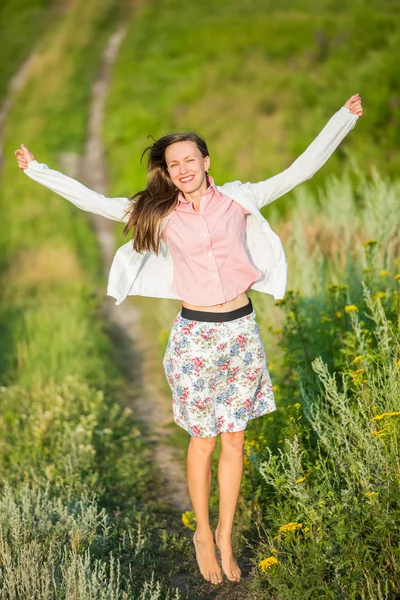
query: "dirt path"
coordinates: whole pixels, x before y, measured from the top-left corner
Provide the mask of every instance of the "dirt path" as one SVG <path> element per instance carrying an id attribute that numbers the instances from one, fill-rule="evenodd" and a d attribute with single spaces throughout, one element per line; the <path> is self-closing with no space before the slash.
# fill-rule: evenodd
<path id="1" fill-rule="evenodd" d="M 132 407 L 136 418 L 146 423 L 149 434 L 149 439 L 153 444 L 156 464 L 165 481 L 164 496 L 170 506 L 180 512 L 193 509 L 188 494 L 185 472 L 177 460 L 177 450 L 166 443 L 167 432 L 163 425 L 172 421 L 172 403 L 160 394 L 157 383 L 153 375 L 154 350 L 141 331 L 141 314 L 130 297 L 117 307 L 113 298 L 106 297 L 104 304 L 105 315 L 112 325 L 119 339 L 127 342 L 125 358 L 130 366 L 132 381 L 139 382 L 141 392 L 138 398 L 132 400 Z M 103 120 L 104 104 L 111 77 L 112 67 L 127 30 L 126 26 L 121 26 L 111 37 L 103 53 L 101 69 L 92 89 L 92 98 L 85 155 L 78 173 L 81 179 L 90 187 L 103 194 L 107 194 L 108 186 L 106 162 L 104 158 L 101 133 Z M 206 583 L 198 573 L 193 548 L 193 563 L 189 568 L 191 572 L 182 572 L 172 578 L 171 585 L 192 598 L 204 598 L 216 600 L 255 599 L 257 594 L 248 594 L 246 588 L 246 579 L 252 566 L 249 562 L 241 560 L 243 576 L 241 584 L 232 584 L 228 582 L 221 587 Z M 113 225 L 111 221 L 94 215 L 93 220 L 103 257 L 104 276 L 107 280 L 109 270 L 115 251 L 115 242 L 113 234 Z"/>
<path id="2" fill-rule="evenodd" d="M 140 334 L 140 312 L 129 299 L 117 307 L 113 298 L 106 297 L 104 307 L 110 322 L 128 339 L 131 352 L 131 362 L 135 365 L 134 374 L 139 380 L 142 396 L 132 407 L 136 418 L 150 425 L 156 460 L 158 468 L 165 478 L 164 497 L 178 510 L 182 512 L 192 509 L 187 490 L 186 477 L 176 458 L 176 450 L 164 442 L 167 433 L 161 424 L 172 420 L 172 405 L 166 405 L 165 401 L 156 394 L 152 378 L 146 366 L 149 350 L 144 339 Z M 110 82 L 112 67 L 121 44 L 126 34 L 127 28 L 124 24 L 111 36 L 103 54 L 101 67 L 97 79 L 92 88 L 92 97 L 85 155 L 79 170 L 81 179 L 90 187 L 101 193 L 106 194 L 108 189 L 107 170 L 103 151 L 101 134 L 105 99 Z M 115 252 L 115 244 L 112 221 L 93 214 L 94 227 L 99 241 L 103 259 L 104 273 L 107 281 L 109 269 Z"/>

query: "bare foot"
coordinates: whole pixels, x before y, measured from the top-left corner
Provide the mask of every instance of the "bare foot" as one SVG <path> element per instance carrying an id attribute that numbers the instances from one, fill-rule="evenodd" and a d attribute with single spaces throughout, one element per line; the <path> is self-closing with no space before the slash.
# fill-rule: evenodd
<path id="1" fill-rule="evenodd" d="M 222 533 L 218 533 L 218 526 L 215 531 L 215 537 L 217 546 L 220 551 L 222 564 L 222 568 L 225 574 L 230 581 L 240 581 L 241 575 L 241 571 L 236 560 L 233 555 L 231 539 L 230 535 L 227 536 Z"/>
<path id="2" fill-rule="evenodd" d="M 221 569 L 217 561 L 212 533 L 210 533 L 207 537 L 199 538 L 197 536 L 197 529 L 193 536 L 193 540 L 196 550 L 196 558 L 201 573 L 204 578 L 214 584 L 223 583 Z"/>

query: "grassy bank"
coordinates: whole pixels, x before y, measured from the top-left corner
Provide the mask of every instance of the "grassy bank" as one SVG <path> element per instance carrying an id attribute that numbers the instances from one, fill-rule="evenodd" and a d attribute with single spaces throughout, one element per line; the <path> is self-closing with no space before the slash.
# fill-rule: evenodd
<path id="1" fill-rule="evenodd" d="M 162 538 L 164 504 L 158 492 L 161 477 L 154 470 L 152 453 L 130 411 L 122 408 L 119 401 L 139 392 L 128 388 L 114 360 L 114 350 L 103 329 L 100 306 L 104 291 L 97 244 L 89 219 L 64 200 L 30 181 L 17 167 L 13 152 L 22 142 L 33 151 L 38 160 L 57 168 L 61 155 L 66 151 L 82 154 L 90 99 L 90 86 L 97 71 L 102 46 L 121 15 L 120 3 L 91 0 L 73 4 L 43 41 L 25 88 L 21 91 L 10 114 L 5 137 L 0 199 L 2 219 L 0 276 L 3 293 L 0 303 L 0 334 L 2 342 L 0 357 L 0 467 L 2 474 L 0 494 L 0 588 L 2 598 L 128 599 L 159 600 L 179 598 L 169 587 L 168 566 L 162 566 L 167 533 Z"/>
<path id="2" fill-rule="evenodd" d="M 330 117 L 352 94 L 359 92 L 363 98 L 367 117 L 357 125 L 357 135 L 350 135 L 324 168 L 307 185 L 314 189 L 320 185 L 327 173 L 340 173 L 349 153 L 355 154 L 367 172 L 373 164 L 385 172 L 396 173 L 398 157 L 399 88 L 396 61 L 400 42 L 399 16 L 392 2 L 385 2 L 375 6 L 365 2 L 350 2 L 333 10 L 331 1 L 320 2 L 316 11 L 313 3 L 289 1 L 279 6 L 271 2 L 212 2 L 192 3 L 182 11 L 179 2 L 171 0 L 165 2 L 151 1 L 144 3 L 129 31 L 116 64 L 114 85 L 108 100 L 108 117 L 104 137 L 110 155 L 115 195 L 133 193 L 144 184 L 144 170 L 137 164 L 150 134 L 156 137 L 169 131 L 192 128 L 203 134 L 208 142 L 212 160 L 211 171 L 217 183 L 235 179 L 257 181 L 286 168 L 308 145 Z M 288 197 L 280 206 L 291 204 Z"/>

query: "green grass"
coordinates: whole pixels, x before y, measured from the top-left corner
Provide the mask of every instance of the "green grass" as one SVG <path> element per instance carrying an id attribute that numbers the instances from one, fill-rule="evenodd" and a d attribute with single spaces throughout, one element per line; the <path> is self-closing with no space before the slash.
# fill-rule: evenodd
<path id="1" fill-rule="evenodd" d="M 36 49 L 36 44 L 44 33 L 56 19 L 62 15 L 62 6 L 53 0 L 7 0 L 3 0 L 0 9 L 0 54 L 1 58 L 0 81 L 0 101 L 4 100 L 9 81 L 25 59 Z"/>
<path id="2" fill-rule="evenodd" d="M 5 134 L 0 203 L 2 218 L 0 276 L 3 293 L 0 303 L 0 332 L 2 343 L 0 356 L 1 506 L 1 552 L 0 589 L 3 598 L 81 598 L 166 600 L 179 597 L 170 590 L 168 565 L 162 567 L 168 536 L 164 519 L 166 504 L 158 492 L 163 482 L 154 468 L 152 451 L 129 410 L 122 407 L 137 397 L 141 390 L 129 386 L 116 362 L 116 349 L 105 333 L 100 308 L 104 293 L 99 251 L 89 218 L 66 201 L 30 181 L 18 168 L 13 153 L 22 141 L 39 160 L 57 168 L 63 152 L 83 153 L 92 83 L 96 75 L 104 43 L 128 7 L 112 1 L 90 0 L 72 5 L 50 33 L 44 37 L 27 81 L 10 113 Z"/>
<path id="3" fill-rule="evenodd" d="M 146 1 L 133 23 L 125 40 L 116 64 L 113 87 L 108 97 L 107 121 L 103 136 L 109 151 L 114 195 L 131 194 L 144 185 L 144 168 L 139 167 L 139 159 L 151 133 L 155 138 L 171 130 L 194 129 L 203 134 L 208 142 L 212 161 L 211 172 L 218 183 L 234 179 L 258 181 L 286 168 L 312 140 L 330 117 L 353 93 L 360 92 L 365 105 L 365 116 L 335 154 L 308 185 L 315 190 L 328 172 L 341 172 L 348 153 L 355 153 L 366 171 L 374 164 L 387 172 L 396 173 L 398 154 L 399 89 L 396 62 L 400 41 L 398 15 L 390 3 L 374 8 L 363 2 L 353 2 L 334 8 L 332 2 L 318 3 L 318 10 L 310 3 L 287 2 L 284 6 L 268 2 L 245 2 L 237 0 L 228 4 L 208 2 L 192 3 L 183 10 L 177 1 Z"/>

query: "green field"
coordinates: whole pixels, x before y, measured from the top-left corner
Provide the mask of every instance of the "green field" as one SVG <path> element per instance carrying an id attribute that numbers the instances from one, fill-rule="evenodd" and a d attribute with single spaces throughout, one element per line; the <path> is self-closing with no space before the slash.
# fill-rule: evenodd
<path id="1" fill-rule="evenodd" d="M 59 168 L 65 152 L 83 156 L 91 94 L 104 45 L 119 23 L 129 21 L 129 29 L 116 60 L 107 97 L 103 136 L 112 196 L 131 195 L 145 184 L 145 165 L 138 162 L 150 135 L 158 136 L 174 129 L 193 129 L 205 135 L 211 154 L 211 172 L 217 183 L 235 179 L 258 181 L 284 169 L 305 149 L 333 113 L 356 91 L 362 95 L 365 114 L 317 176 L 263 211 L 283 242 L 289 265 L 289 289 L 283 302 L 252 292 L 279 408 L 270 416 L 250 422 L 246 436 L 245 471 L 234 531 L 236 552 L 253 564 L 240 586 L 223 588 L 230 599 L 306 600 L 310 599 L 395 600 L 400 596 L 400 362 L 399 143 L 400 91 L 397 61 L 400 48 L 400 18 L 395 1 L 334 3 L 287 0 L 280 3 L 239 0 L 183 4 L 173 0 L 144 0 L 133 5 L 112 0 L 78 0 L 67 4 L 22 1 L 2 4 L 0 99 L 5 99 L 8 82 L 34 48 L 38 54 L 7 118 L 3 144 L 4 161 L 1 168 L 0 301 L 0 595 L 6 599 L 157 600 L 187 597 L 172 590 L 171 577 L 180 574 L 195 582 L 186 599 L 213 597 L 196 570 L 190 538 L 182 535 L 181 516 L 163 501 L 163 481 L 155 466 L 152 448 L 127 405 L 140 401 L 140 389 L 131 389 L 118 360 L 119 350 L 100 309 L 105 290 L 98 245 L 88 216 L 25 177 L 16 167 L 13 150 L 23 143 L 52 168 Z M 171 399 L 160 365 L 171 322 L 180 306 L 178 302 L 129 298 L 142 313 L 141 333 L 152 339 L 155 377 L 166 402 Z M 169 444 L 180 448 L 183 468 L 188 435 L 173 424 Z M 217 516 L 218 496 L 214 478 L 211 502 L 212 520 Z M 118 243 L 126 242 L 119 223 L 114 227 Z"/>

